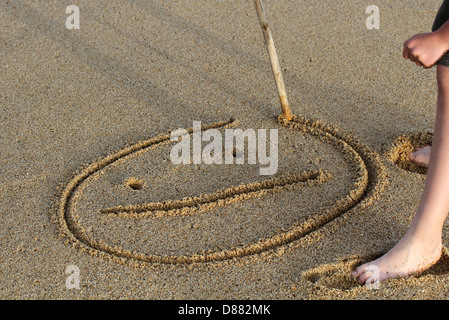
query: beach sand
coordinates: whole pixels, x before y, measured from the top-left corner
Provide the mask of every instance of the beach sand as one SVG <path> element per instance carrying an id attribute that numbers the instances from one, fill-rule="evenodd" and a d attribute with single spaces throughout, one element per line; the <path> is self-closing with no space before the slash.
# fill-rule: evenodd
<path id="1" fill-rule="evenodd" d="M 2 147 L 0 178 L 0 298 L 7 299 L 446 299 L 449 288 L 449 256 L 446 249 L 439 263 L 419 276 L 383 281 L 378 289 L 358 285 L 349 274 L 354 267 L 386 252 L 404 235 L 418 205 L 424 185 L 426 171 L 407 163 L 407 154 L 416 147 L 431 143 L 436 101 L 435 69 L 425 70 L 402 58 L 402 43 L 413 34 L 429 31 L 441 1 L 406 1 L 379 0 L 380 29 L 368 30 L 366 25 L 368 1 L 268 1 L 265 5 L 282 68 L 287 92 L 295 119 L 288 123 L 279 118 L 280 106 L 253 1 L 124 1 L 62 1 L 0 0 L 0 139 Z M 173 164 L 170 160 L 170 131 L 191 128 L 196 120 L 223 133 L 227 129 L 278 129 L 279 157 L 277 173 L 271 177 L 259 175 L 260 164 Z M 80 30 L 66 29 L 66 7 L 74 3 L 80 8 Z M 67 289 L 68 265 L 79 269 L 80 289 Z M 449 245 L 448 223 L 443 229 L 443 245 Z"/>

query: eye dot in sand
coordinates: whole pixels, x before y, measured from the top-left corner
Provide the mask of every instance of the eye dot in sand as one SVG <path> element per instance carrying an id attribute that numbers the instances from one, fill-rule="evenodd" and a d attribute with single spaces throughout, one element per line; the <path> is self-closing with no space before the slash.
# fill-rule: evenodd
<path id="1" fill-rule="evenodd" d="M 145 184 L 144 180 L 134 177 L 130 177 L 125 180 L 124 184 L 129 187 L 133 190 L 140 190 L 144 188 Z"/>

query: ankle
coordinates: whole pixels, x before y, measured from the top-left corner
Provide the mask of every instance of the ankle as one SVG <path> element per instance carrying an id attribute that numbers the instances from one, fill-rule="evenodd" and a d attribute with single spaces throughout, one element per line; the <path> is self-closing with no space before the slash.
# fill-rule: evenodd
<path id="1" fill-rule="evenodd" d="M 428 249 L 436 248 L 436 249 L 442 246 L 442 229 L 437 227 L 431 228 L 427 224 L 421 223 L 414 223 L 415 219 L 410 226 L 404 238 L 407 238 L 419 245 Z"/>

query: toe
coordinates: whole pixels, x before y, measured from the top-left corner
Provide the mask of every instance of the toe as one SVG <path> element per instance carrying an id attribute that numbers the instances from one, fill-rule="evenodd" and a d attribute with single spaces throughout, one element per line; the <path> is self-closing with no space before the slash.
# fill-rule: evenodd
<path id="1" fill-rule="evenodd" d="M 408 156 L 410 160 L 416 160 L 417 156 L 417 152 L 422 149 L 419 149 L 421 148 L 417 149 L 413 152 L 408 155 L 410 156 Z"/>
<path id="2" fill-rule="evenodd" d="M 367 271 L 363 273 L 359 276 L 358 281 L 360 285 L 365 284 L 368 279 L 372 276 L 372 272 L 371 271 Z"/>
<path id="3" fill-rule="evenodd" d="M 352 274 L 354 277 L 358 277 L 366 271 L 366 269 L 367 265 L 365 264 L 363 265 L 362 265 L 356 268 L 352 273 Z"/>
<path id="4" fill-rule="evenodd" d="M 372 285 L 379 282 L 383 281 L 382 277 L 379 276 L 381 275 L 375 275 L 377 274 L 373 273 L 368 276 L 368 277 L 365 281 L 365 285 Z"/>

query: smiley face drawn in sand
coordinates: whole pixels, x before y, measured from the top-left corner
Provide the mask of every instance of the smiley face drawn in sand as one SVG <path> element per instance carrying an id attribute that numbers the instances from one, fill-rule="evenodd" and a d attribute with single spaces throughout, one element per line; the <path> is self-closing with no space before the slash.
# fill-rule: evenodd
<path id="1" fill-rule="evenodd" d="M 248 256 L 278 249 L 303 237 L 350 210 L 369 205 L 378 197 L 386 182 L 384 170 L 378 156 L 370 151 L 364 144 L 330 125 L 296 116 L 291 122 L 280 117 L 277 125 L 286 139 L 285 156 L 290 162 L 280 167 L 277 175 L 269 178 L 261 176 L 249 167 L 234 165 L 205 166 L 173 165 L 168 158 L 171 142 L 169 133 L 130 146 L 93 163 L 74 176 L 62 192 L 56 210 L 56 215 L 61 232 L 76 247 L 85 252 L 117 262 L 142 265 L 151 264 L 185 264 L 220 261 Z M 327 153 L 335 161 L 340 161 L 339 172 L 328 172 L 324 163 L 317 161 L 315 168 L 305 169 L 306 160 L 302 159 L 298 142 L 305 138 L 304 145 L 315 147 L 317 155 Z M 212 124 L 202 129 L 236 126 L 236 121 L 231 120 Z M 290 213 L 281 206 L 284 200 L 294 204 Z M 320 207 L 315 207 L 310 203 L 320 203 Z M 306 201 L 313 197 L 320 201 Z"/>

